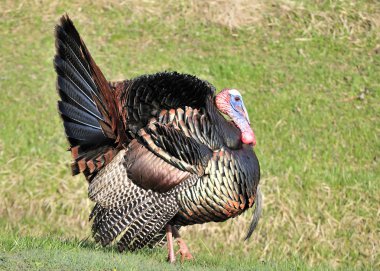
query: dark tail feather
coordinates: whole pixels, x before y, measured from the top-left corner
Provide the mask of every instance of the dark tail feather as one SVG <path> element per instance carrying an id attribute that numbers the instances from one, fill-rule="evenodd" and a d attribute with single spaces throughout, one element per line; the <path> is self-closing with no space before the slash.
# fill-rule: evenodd
<path id="1" fill-rule="evenodd" d="M 251 236 L 253 232 L 256 228 L 258 224 L 259 218 L 260 220 L 262 209 L 262 196 L 261 191 L 259 185 L 257 188 L 255 205 L 255 209 L 254 211 L 252 220 L 248 231 L 246 235 L 245 240 L 248 240 Z"/>
<path id="2" fill-rule="evenodd" d="M 99 123 L 97 118 L 92 115 L 88 114 L 88 112 L 82 110 L 70 104 L 59 100 L 58 104 L 58 108 L 61 115 L 71 121 L 74 121 L 83 126 L 87 126 L 98 130 L 101 132 L 101 128 L 99 127 Z"/>
<path id="3" fill-rule="evenodd" d="M 102 118 L 93 100 L 89 98 L 86 94 L 81 91 L 78 91 L 77 86 L 73 83 L 67 79 L 61 76 L 58 76 L 57 83 L 57 87 L 62 101 L 66 102 L 74 106 L 83 111 L 84 111 L 102 121 Z"/>
<path id="4" fill-rule="evenodd" d="M 89 84 L 82 76 L 78 70 L 74 67 L 72 63 L 67 60 L 63 59 L 60 55 L 56 55 L 54 61 L 54 63 L 57 74 L 69 80 L 75 85 L 76 89 L 85 95 L 87 99 L 95 104 L 94 99 L 93 101 L 93 96 L 96 96 L 96 90 L 93 89 L 92 84 Z"/>
<path id="5" fill-rule="evenodd" d="M 56 26 L 55 32 L 56 40 L 56 55 L 54 60 L 54 64 L 57 75 L 57 88 L 61 99 L 58 103 L 58 108 L 63 120 L 66 134 L 71 146 L 71 150 L 74 160 L 72 167 L 73 174 L 77 174 L 83 172 L 87 178 L 91 178 L 104 166 L 108 163 L 117 152 L 117 145 L 115 141 L 116 121 L 118 117 L 113 99 L 113 93 L 108 83 L 99 69 L 96 65 L 71 20 L 66 16 L 62 16 L 60 24 Z"/>

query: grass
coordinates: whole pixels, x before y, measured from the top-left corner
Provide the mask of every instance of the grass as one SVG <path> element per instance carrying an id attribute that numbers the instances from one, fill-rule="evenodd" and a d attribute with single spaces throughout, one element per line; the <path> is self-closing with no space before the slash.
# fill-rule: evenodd
<path id="1" fill-rule="evenodd" d="M 139 264 L 164 269 L 171 268 L 164 263 L 165 250 L 144 251 L 134 254 L 119 255 L 111 249 L 101 249 L 92 244 L 91 238 L 84 246 L 79 241 L 89 236 L 88 214 L 92 204 L 87 198 L 85 178 L 70 176 L 69 166 L 70 158 L 56 106 L 55 77 L 52 65 L 54 51 L 53 28 L 61 14 L 69 13 L 98 64 L 108 79 L 113 80 L 166 70 L 175 70 L 196 75 L 213 83 L 217 88 L 234 87 L 242 90 L 258 142 L 256 149 L 262 168 L 262 189 L 264 193 L 264 212 L 257 231 L 249 242 L 242 241 L 252 213 L 221 224 L 212 223 L 184 229 L 183 234 L 197 258 L 196 262 L 176 267 L 190 269 L 254 268 L 259 269 L 351 268 L 380 269 L 380 138 L 380 80 L 380 7 L 376 1 L 238 1 L 233 6 L 227 1 L 166 1 L 165 5 L 155 1 L 99 1 L 95 3 L 84 0 L 79 2 L 37 1 L 0 1 L 0 94 L 0 268 L 9 269 L 139 269 Z"/>
<path id="2" fill-rule="evenodd" d="M 5 254 L 0 254 L 0 268 L 9 269 L 34 270 L 179 270 L 230 270 L 234 268 L 243 269 L 268 270 L 282 270 L 290 268 L 302 270 L 309 269 L 305 264 L 295 259 L 280 263 L 270 262 L 258 262 L 252 259 L 239 263 L 227 261 L 225 258 L 218 256 L 214 257 L 213 261 L 200 255 L 194 262 L 186 262 L 182 264 L 170 265 L 166 262 L 166 253 L 162 250 L 155 249 L 151 250 L 146 249 L 133 253 L 127 253 L 121 254 L 111 248 L 102 248 L 90 242 L 78 240 L 70 240 L 58 239 L 53 237 L 37 238 L 24 237 L 22 238 L 15 237 L 9 238 L 5 237 L 5 242 L 2 243 L 2 247 L 9 251 Z M 326 267 L 318 267 L 321 270 Z"/>

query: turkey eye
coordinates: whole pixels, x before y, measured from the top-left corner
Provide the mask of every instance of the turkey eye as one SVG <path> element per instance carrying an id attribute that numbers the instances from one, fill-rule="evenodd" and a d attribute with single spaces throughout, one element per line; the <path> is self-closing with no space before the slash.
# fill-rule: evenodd
<path id="1" fill-rule="evenodd" d="M 237 96 L 233 99 L 235 99 L 235 101 L 240 101 L 240 97 Z"/>

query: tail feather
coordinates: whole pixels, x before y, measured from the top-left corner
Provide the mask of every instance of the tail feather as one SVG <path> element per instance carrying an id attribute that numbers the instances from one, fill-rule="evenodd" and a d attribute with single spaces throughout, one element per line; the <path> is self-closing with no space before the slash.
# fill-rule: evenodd
<path id="1" fill-rule="evenodd" d="M 88 179 L 91 181 L 99 170 L 111 161 L 120 148 L 120 142 L 115 142 L 124 136 L 116 134 L 124 129 L 121 128 L 117 129 L 119 118 L 114 99 L 114 95 L 109 84 L 92 58 L 78 32 L 71 21 L 68 16 L 62 16 L 60 24 L 55 27 L 56 41 L 56 55 L 54 60 L 54 64 L 57 75 L 57 87 L 61 100 L 58 104 L 58 108 L 63 120 L 65 131 L 71 147 L 71 151 L 74 159 L 72 166 L 72 171 L 73 175 L 83 172 Z"/>
<path id="2" fill-rule="evenodd" d="M 84 111 L 100 120 L 102 119 L 101 115 L 96 107 L 95 103 L 84 94 L 80 91 L 78 91 L 75 85 L 70 81 L 59 75 L 57 81 L 58 90 L 62 100 L 74 106 L 83 111 Z"/>
<path id="3" fill-rule="evenodd" d="M 68 61 L 67 61 L 59 56 L 61 55 L 56 55 L 55 59 L 54 60 L 55 67 L 57 74 L 69 80 L 75 85 L 76 89 L 84 94 L 88 100 L 94 102 L 92 97 L 96 92 L 91 87 L 87 81 L 81 76 L 80 72 L 76 70 L 74 66 Z"/>
<path id="4" fill-rule="evenodd" d="M 107 139 L 104 135 L 101 130 L 84 125 L 78 124 L 72 121 L 65 121 L 64 124 L 66 134 L 70 142 L 74 145 L 79 145 L 83 146 L 92 145 L 96 145 L 103 141 Z"/>
<path id="5" fill-rule="evenodd" d="M 58 108 L 61 115 L 69 119 L 70 120 L 74 121 L 81 125 L 87 126 L 101 131 L 101 127 L 99 127 L 99 123 L 97 119 L 94 116 L 90 115 L 86 112 L 81 110 L 74 106 L 70 104 L 65 102 L 59 101 L 58 104 Z"/>
<path id="6" fill-rule="evenodd" d="M 58 55 L 70 62 L 73 67 L 76 71 L 80 73 L 81 76 L 87 83 L 95 93 L 95 94 L 99 94 L 96 92 L 98 92 L 95 84 L 90 74 L 90 71 L 87 63 L 85 63 L 80 54 L 79 49 L 74 43 L 70 41 L 69 37 L 65 34 L 63 34 L 67 36 L 66 42 L 70 42 L 71 45 L 66 46 L 66 44 L 59 39 L 57 39 L 57 51 Z"/>
<path id="7" fill-rule="evenodd" d="M 103 109 L 108 113 L 106 104 L 101 97 L 101 93 L 93 78 L 94 76 L 93 72 L 91 69 L 91 65 L 95 65 L 94 61 L 91 64 L 88 58 L 92 59 L 83 42 L 73 24 L 71 20 L 67 17 L 63 16 L 61 19 L 62 26 L 58 25 L 56 28 L 56 41 L 57 55 L 71 65 L 71 67 L 87 84 L 90 89 L 88 89 L 88 94 L 92 102 L 95 104 L 94 100 L 92 100 L 93 96 L 94 95 L 101 106 L 101 110 Z"/>
<path id="8" fill-rule="evenodd" d="M 252 220 L 245 238 L 245 240 L 247 240 L 249 239 L 256 228 L 258 224 L 259 220 L 261 216 L 262 210 L 262 196 L 260 188 L 260 186 L 257 187 L 257 188 L 255 204 L 255 207 Z"/>

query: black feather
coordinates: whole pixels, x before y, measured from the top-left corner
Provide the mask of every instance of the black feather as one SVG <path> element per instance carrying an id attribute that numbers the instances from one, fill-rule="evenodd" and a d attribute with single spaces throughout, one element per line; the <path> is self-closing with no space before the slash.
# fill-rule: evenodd
<path id="1" fill-rule="evenodd" d="M 92 100 L 92 95 L 96 95 L 92 88 L 90 86 L 80 75 L 74 68 L 70 63 L 64 60 L 58 55 L 56 55 L 54 61 L 56 72 L 63 77 L 71 81 L 76 87 L 79 90 L 86 96 L 87 96 L 89 100 Z"/>
<path id="2" fill-rule="evenodd" d="M 101 130 L 86 126 L 70 122 L 64 122 L 64 126 L 65 128 L 66 134 L 69 138 L 78 140 L 83 141 L 87 144 L 92 144 L 97 145 L 102 142 L 106 141 L 108 139 L 106 138 Z"/>
<path id="3" fill-rule="evenodd" d="M 75 27 L 73 23 L 70 18 L 66 15 L 67 16 L 62 16 L 60 21 L 63 29 L 70 37 L 72 37 L 75 42 L 75 43 L 80 44 L 81 40 L 80 36 Z"/>
<path id="4" fill-rule="evenodd" d="M 57 25 L 55 31 L 56 29 L 56 40 L 59 40 L 66 44 L 72 51 L 75 54 L 87 71 L 89 73 L 90 73 L 90 69 L 88 64 L 83 58 L 82 51 L 81 53 L 80 47 L 80 43 L 79 43 L 66 33 L 63 27 L 59 25 Z M 56 43 L 56 47 L 60 46 Z"/>
<path id="5" fill-rule="evenodd" d="M 74 52 L 71 48 L 66 46 L 63 41 L 59 40 L 57 40 L 57 54 L 64 60 L 70 62 L 72 66 L 81 76 L 88 84 L 94 92 L 98 92 L 95 84 L 89 72 L 86 68 L 82 62 Z"/>
<path id="6" fill-rule="evenodd" d="M 58 104 L 58 108 L 61 114 L 66 117 L 80 124 L 91 127 L 96 129 L 101 130 L 100 124 L 99 123 L 96 118 L 86 112 L 83 111 L 66 102 L 59 101 Z"/>
<path id="7" fill-rule="evenodd" d="M 104 120 L 103 119 L 100 114 L 100 113 L 92 100 L 82 92 L 78 90 L 74 84 L 66 79 L 59 75 L 58 78 L 57 82 L 58 88 L 61 93 L 60 94 L 62 98 L 62 93 L 66 95 L 66 97 L 71 98 L 68 100 L 69 99 L 62 99 L 65 101 L 81 109 L 86 111 L 93 116 L 94 116 L 100 120 Z"/>

